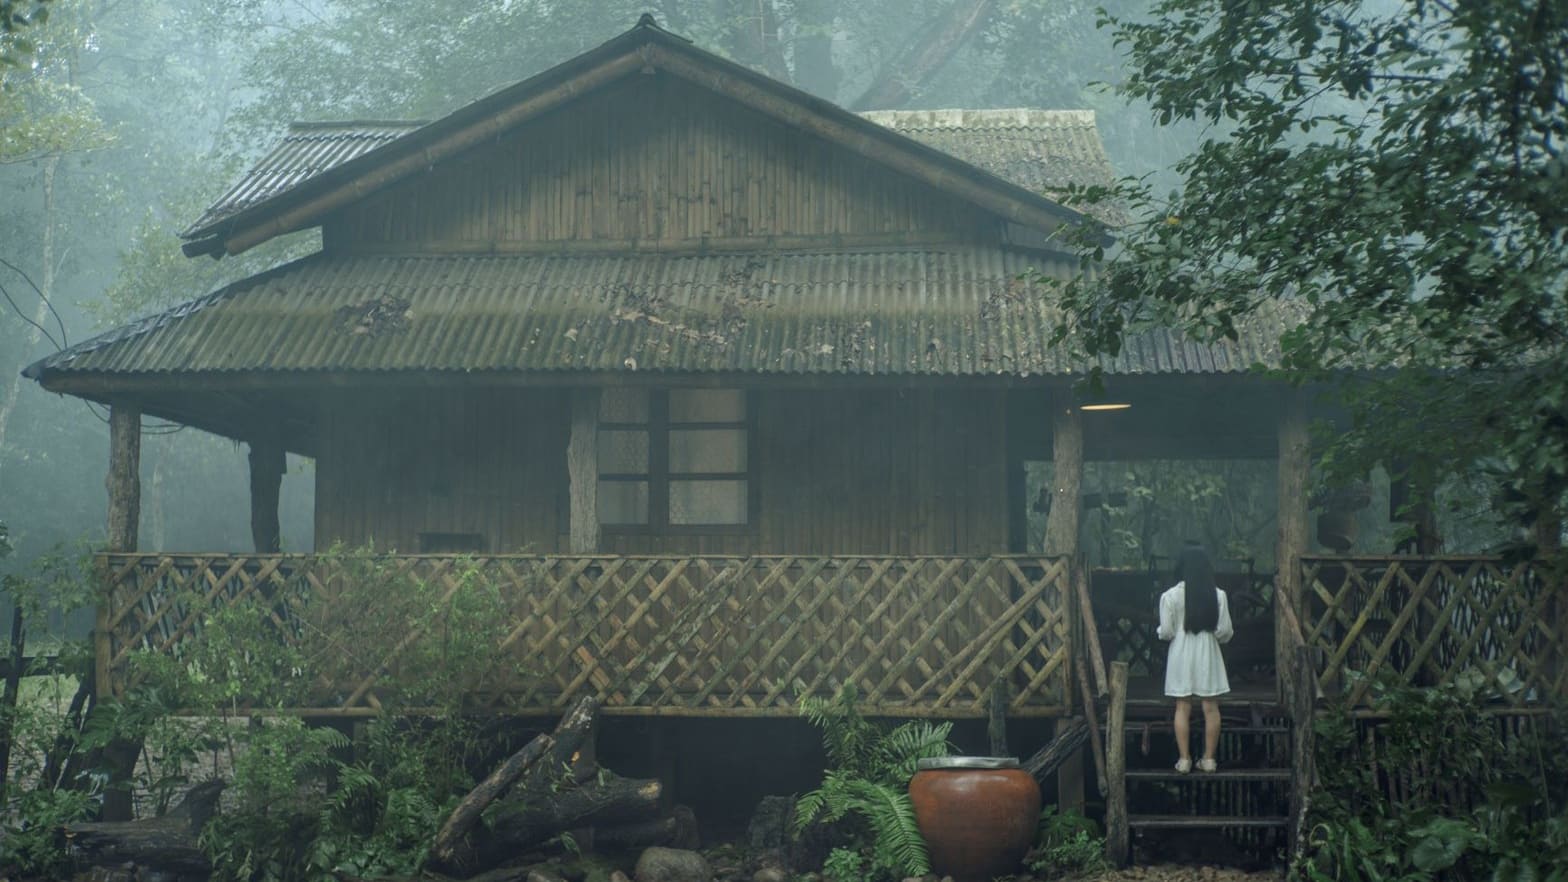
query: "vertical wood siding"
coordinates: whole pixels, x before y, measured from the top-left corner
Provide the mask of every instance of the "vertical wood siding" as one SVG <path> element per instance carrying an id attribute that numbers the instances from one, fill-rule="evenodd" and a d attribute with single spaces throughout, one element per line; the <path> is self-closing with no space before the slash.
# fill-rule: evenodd
<path id="1" fill-rule="evenodd" d="M 325 225 L 327 248 L 404 248 L 423 251 L 482 250 L 487 244 L 592 241 L 676 244 L 720 238 L 922 234 L 921 238 L 999 238 L 1002 224 L 976 208 L 746 108 L 662 75 L 637 77 L 532 122 L 507 135 L 351 207 Z"/>
<path id="2" fill-rule="evenodd" d="M 744 530 L 656 535 L 604 531 L 601 550 L 612 553 L 958 555 L 1005 553 L 1008 531 L 1003 392 L 997 391 L 764 391 L 751 393 L 757 421 L 752 493 L 757 494 L 757 522 Z M 374 541 L 378 549 L 417 552 L 421 533 L 479 533 L 490 552 L 564 550 L 568 525 L 565 513 L 567 414 L 564 391 L 484 390 L 439 394 L 344 396 L 326 408 L 318 469 L 317 548 Z"/>
<path id="3" fill-rule="evenodd" d="M 337 540 L 355 546 L 373 542 L 378 550 L 418 553 L 420 533 L 479 534 L 485 550 L 494 553 L 557 551 L 557 537 L 567 530 L 560 497 L 564 491 L 568 404 L 561 390 L 466 390 L 461 393 L 410 391 L 391 393 L 345 393 L 329 398 L 322 416 L 321 453 L 317 460 L 316 547 L 324 550 Z"/>

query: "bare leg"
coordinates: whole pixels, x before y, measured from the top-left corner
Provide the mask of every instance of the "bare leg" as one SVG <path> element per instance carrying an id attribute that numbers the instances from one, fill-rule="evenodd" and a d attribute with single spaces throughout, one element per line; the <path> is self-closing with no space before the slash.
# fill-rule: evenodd
<path id="1" fill-rule="evenodd" d="M 1176 702 L 1173 722 L 1175 738 L 1181 759 L 1190 763 L 1191 759 L 1189 744 L 1191 700 L 1184 698 L 1178 698 Z"/>
<path id="2" fill-rule="evenodd" d="M 1218 746 L 1221 728 L 1221 719 L 1220 708 L 1218 699 L 1202 699 L 1202 708 L 1205 722 L 1204 741 L 1204 760 L 1215 760 Z"/>

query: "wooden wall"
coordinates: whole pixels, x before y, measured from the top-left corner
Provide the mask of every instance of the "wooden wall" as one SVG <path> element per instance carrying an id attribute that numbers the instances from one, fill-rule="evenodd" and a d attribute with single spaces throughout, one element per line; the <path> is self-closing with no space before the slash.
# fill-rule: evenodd
<path id="1" fill-rule="evenodd" d="M 326 248 L 436 252 L 538 248 L 541 244 L 585 241 L 696 246 L 706 238 L 880 236 L 953 239 L 999 238 L 1001 223 L 972 206 L 739 105 L 663 74 L 633 77 L 532 122 L 512 133 L 348 208 L 324 226 Z"/>
<path id="2" fill-rule="evenodd" d="M 567 528 L 558 498 L 564 483 L 568 401 L 561 390 L 465 390 L 459 394 L 429 390 L 335 393 L 323 399 L 316 488 L 315 547 L 322 551 L 338 540 L 353 546 L 373 542 L 378 549 L 412 553 L 420 550 L 419 533 L 481 534 L 487 552 L 555 551 L 555 537 Z"/>
<path id="3" fill-rule="evenodd" d="M 852 391 L 757 390 L 749 398 L 755 422 L 753 487 L 759 517 L 747 528 L 659 535 L 605 531 L 602 550 L 615 553 L 986 554 L 1008 550 L 1004 393 L 997 391 Z M 481 533 L 488 551 L 558 551 L 567 547 L 566 481 L 567 399 L 561 390 L 487 390 L 456 393 L 407 393 L 333 398 L 325 407 L 317 484 L 317 547 L 374 540 L 378 548 L 418 552 L 420 532 Z"/>

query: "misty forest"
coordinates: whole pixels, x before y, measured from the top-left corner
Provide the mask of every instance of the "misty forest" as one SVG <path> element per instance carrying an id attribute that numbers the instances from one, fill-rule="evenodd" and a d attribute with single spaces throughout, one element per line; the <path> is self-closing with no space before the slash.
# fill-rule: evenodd
<path id="1" fill-rule="evenodd" d="M 0 0 L 0 623 L 0 879 L 579 882 L 1133 882 L 1568 882 L 1568 0 L 509 0 L 463 5 L 340 0 Z"/>

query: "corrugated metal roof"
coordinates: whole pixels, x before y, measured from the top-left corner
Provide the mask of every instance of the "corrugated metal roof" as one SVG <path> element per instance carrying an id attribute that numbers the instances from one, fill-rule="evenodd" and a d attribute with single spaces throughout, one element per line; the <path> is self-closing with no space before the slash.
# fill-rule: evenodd
<path id="1" fill-rule="evenodd" d="M 1032 191 L 1053 194 L 1071 185 L 1109 184 L 1115 176 L 1097 130 L 1093 110 L 994 109 L 990 110 L 947 109 L 943 110 L 907 110 L 866 112 L 862 116 Z"/>
<path id="2" fill-rule="evenodd" d="M 1109 183 L 1114 176 L 1096 128 L 1092 110 L 1055 111 L 1015 109 L 983 110 L 876 111 L 861 116 L 1035 193 L 1058 193 L 1069 183 L 1084 184 Z M 327 171 L 424 126 L 424 122 L 343 122 L 339 123 L 294 123 L 285 138 L 181 235 L 191 235 L 321 175 Z"/>
<path id="3" fill-rule="evenodd" d="M 312 256 L 70 348 L 29 368 L 29 376 L 67 372 L 150 373 L 264 371 L 654 371 L 933 376 L 1058 375 L 1077 372 L 1062 352 L 1048 345 L 1056 314 L 1043 294 L 1017 278 L 1032 267 L 1028 255 L 975 245 L 950 249 L 717 255 L 527 256 L 478 257 Z M 1170 331 L 1134 337 L 1106 369 L 1117 374 L 1228 373 L 1277 362 L 1281 322 L 1270 318 L 1243 329 L 1238 343 L 1195 345 Z"/>
<path id="4" fill-rule="evenodd" d="M 196 221 L 181 236 L 206 228 L 423 126 L 424 122 L 402 121 L 298 122 L 292 124 L 284 138 Z"/>

